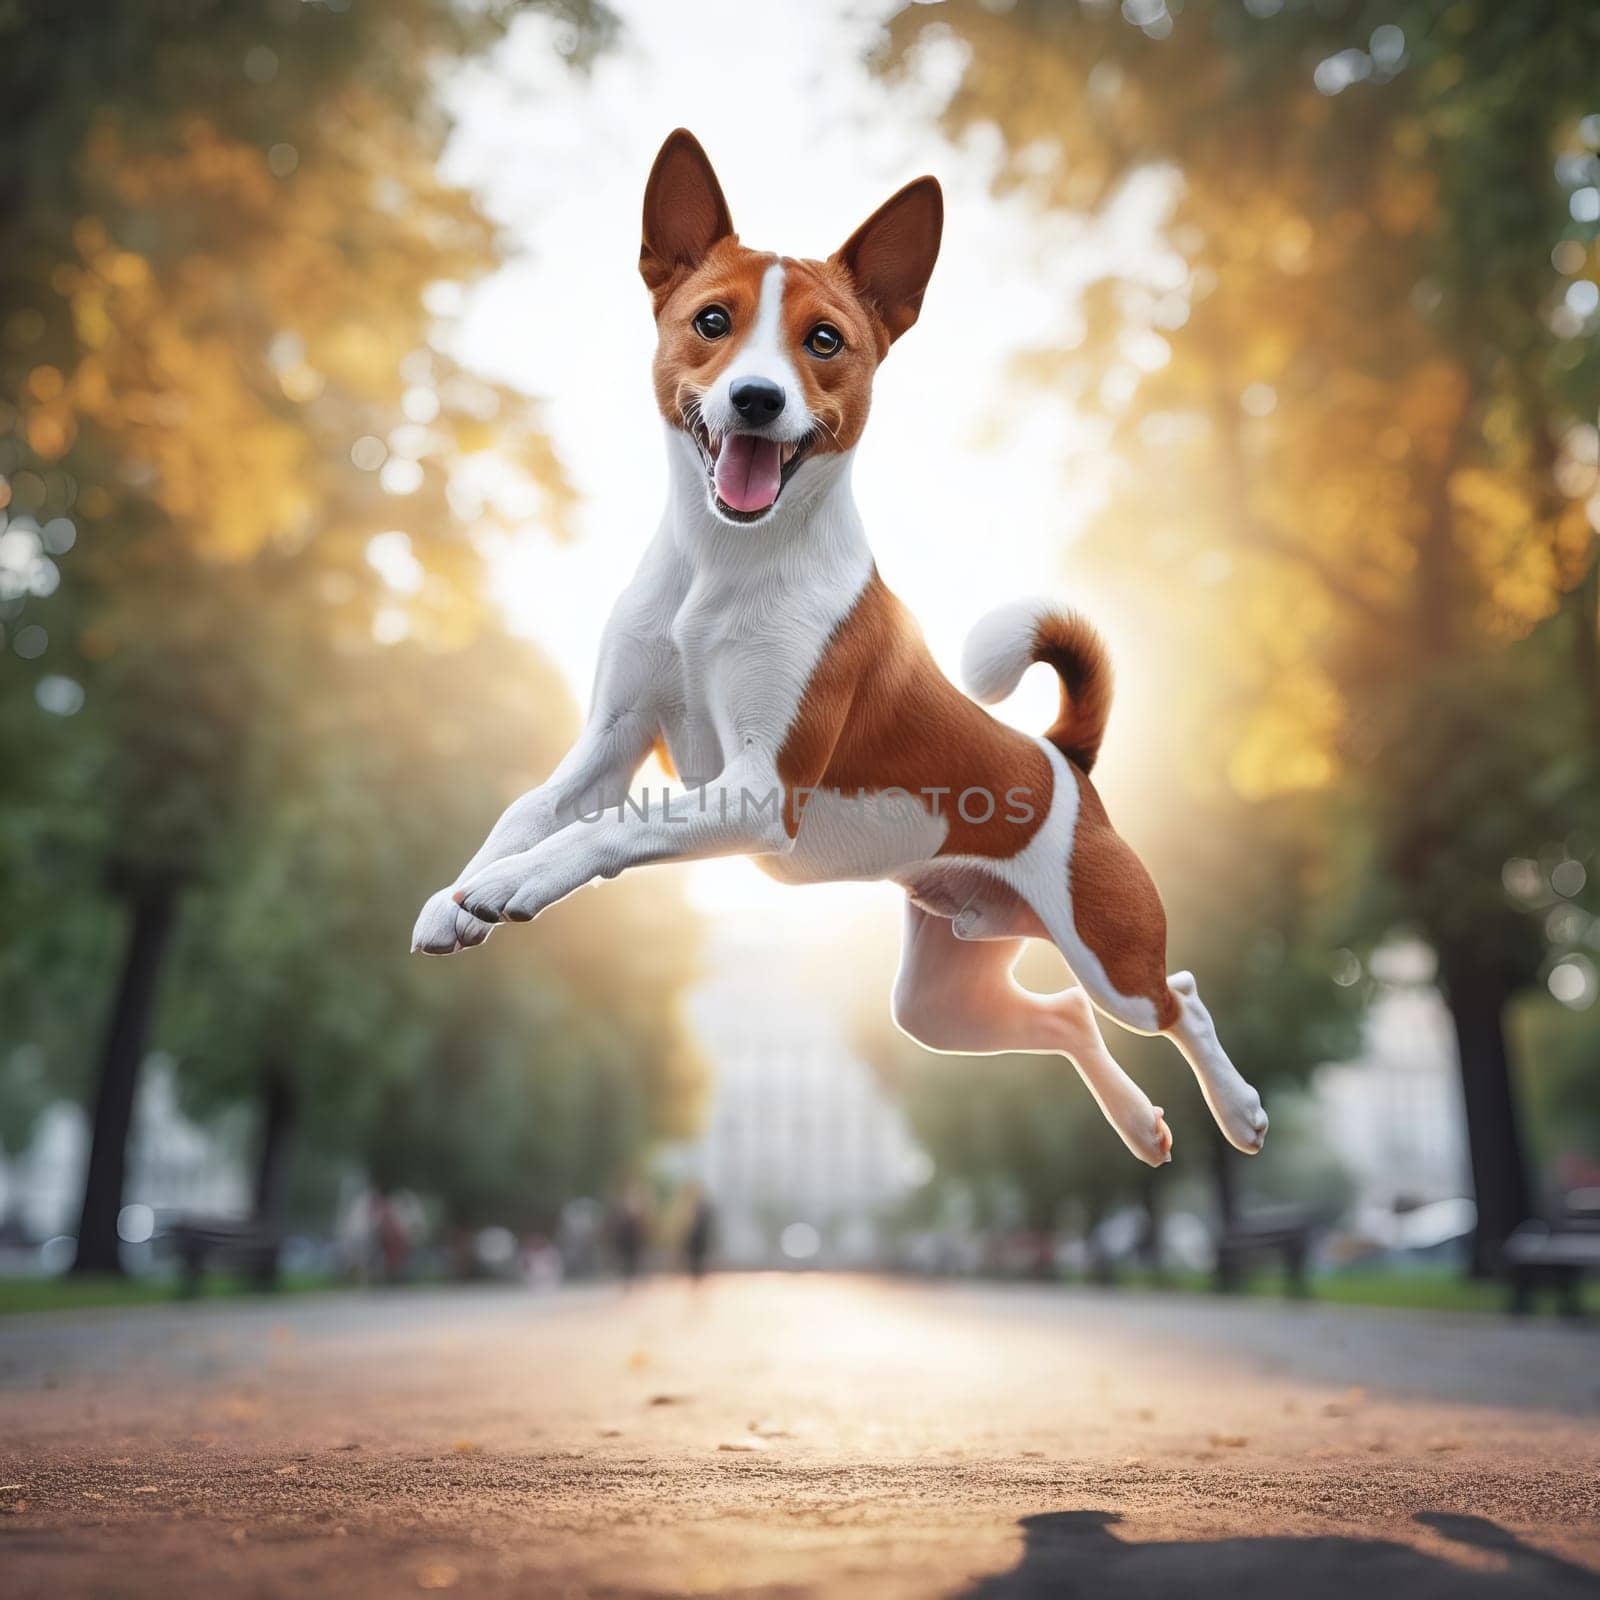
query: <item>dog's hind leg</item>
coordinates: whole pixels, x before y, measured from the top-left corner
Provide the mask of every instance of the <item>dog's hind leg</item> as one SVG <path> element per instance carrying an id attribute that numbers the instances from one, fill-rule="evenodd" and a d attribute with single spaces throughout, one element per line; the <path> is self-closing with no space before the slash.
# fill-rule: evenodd
<path id="1" fill-rule="evenodd" d="M 1011 972 L 1022 950 L 1023 939 L 960 939 L 949 921 L 908 902 L 900 967 L 893 992 L 892 1013 L 896 1025 L 911 1038 L 935 1051 L 964 1054 L 1053 1053 L 1068 1056 L 1108 1120 L 1132 1153 L 1152 1167 L 1170 1161 L 1171 1136 L 1162 1114 L 1108 1053 L 1087 995 L 1076 986 L 1052 995 L 1034 995 L 1017 984 Z"/>
<path id="2" fill-rule="evenodd" d="M 1242 1152 L 1253 1155 L 1261 1150 L 1269 1122 L 1258 1093 L 1238 1072 L 1224 1050 L 1191 974 L 1182 971 L 1168 978 L 1166 970 L 1166 917 L 1158 892 L 1138 857 L 1111 827 L 1092 785 L 1079 775 L 1080 800 L 1069 872 L 1070 897 L 1034 907 L 1098 1009 L 1134 1032 L 1168 1036 L 1191 1065 L 1208 1106 L 1225 1137 Z"/>
<path id="3" fill-rule="evenodd" d="M 1190 1064 L 1216 1122 L 1230 1142 L 1246 1154 L 1260 1153 L 1268 1127 L 1268 1117 L 1257 1090 L 1240 1074 L 1223 1049 L 1209 1013 L 1200 998 L 1192 973 L 1180 972 L 1168 978 L 1168 988 L 1177 1005 L 1177 1018 L 1163 1029 Z"/>

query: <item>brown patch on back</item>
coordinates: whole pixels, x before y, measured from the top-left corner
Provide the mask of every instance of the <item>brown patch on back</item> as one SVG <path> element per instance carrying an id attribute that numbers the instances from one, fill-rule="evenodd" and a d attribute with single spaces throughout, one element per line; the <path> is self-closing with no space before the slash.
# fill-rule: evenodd
<path id="1" fill-rule="evenodd" d="M 1048 815 L 1055 779 L 1049 759 L 1036 742 L 994 719 L 952 685 L 939 671 L 914 620 L 874 570 L 856 604 L 835 631 L 810 682 L 777 759 L 785 790 L 785 823 L 791 838 L 797 833 L 805 797 L 794 791 L 809 788 L 847 796 L 898 789 L 917 797 L 930 812 L 948 819 L 948 832 L 938 854 L 1006 858 L 1026 846 Z M 965 817 L 958 799 L 968 790 Z"/>
<path id="2" fill-rule="evenodd" d="M 1074 921 L 1079 937 L 1099 959 L 1111 983 L 1122 995 L 1146 997 L 1156 1006 L 1158 1025 L 1165 1030 L 1177 1019 L 1178 1006 L 1168 987 L 1166 968 L 1166 916 L 1158 890 L 1139 858 L 1114 830 L 1091 780 L 1074 764 L 1073 769 L 1079 791 L 1079 808 L 1068 871 Z"/>

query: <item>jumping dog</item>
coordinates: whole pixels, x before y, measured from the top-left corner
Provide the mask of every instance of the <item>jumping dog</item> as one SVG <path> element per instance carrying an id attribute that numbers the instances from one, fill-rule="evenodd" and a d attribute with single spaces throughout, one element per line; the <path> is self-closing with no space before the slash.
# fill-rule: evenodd
<path id="1" fill-rule="evenodd" d="M 1190 973 L 1167 973 L 1165 911 L 1149 874 L 1111 825 L 1090 777 L 1110 710 L 1111 666 L 1101 638 L 1083 618 L 1041 600 L 1011 603 L 978 622 L 963 653 L 964 696 L 939 672 L 914 621 L 878 575 L 850 486 L 877 365 L 916 321 L 940 245 L 944 209 L 938 182 L 924 176 L 895 193 L 827 260 L 792 259 L 742 246 L 713 168 L 694 137 L 679 129 L 663 144 L 646 185 L 640 263 L 659 331 L 652 376 L 669 454 L 670 496 L 658 531 L 605 626 L 590 713 L 582 735 L 548 780 L 510 805 L 456 881 L 426 902 L 412 947 L 440 955 L 481 943 L 499 921 L 526 921 L 587 883 L 646 863 L 744 853 L 786 883 L 886 878 L 906 890 L 903 952 L 891 1002 L 896 1025 L 930 1050 L 965 1053 L 1038 1052 L 1068 1056 L 1130 1151 L 1152 1166 L 1171 1160 L 1165 1116 L 1110 1057 L 1095 1010 L 1136 1032 L 1166 1034 L 1189 1062 L 1220 1128 L 1238 1150 L 1259 1152 L 1269 1123 L 1259 1096 L 1229 1061 Z M 1060 716 L 1041 738 L 1022 734 L 986 713 L 1039 661 L 1060 676 Z M 1048 996 L 1023 990 L 1011 974 L 1027 938 L 1049 939 L 1062 953 L 1079 985 Z M 669 802 L 630 799 L 632 776 L 657 748 L 682 780 Z"/>

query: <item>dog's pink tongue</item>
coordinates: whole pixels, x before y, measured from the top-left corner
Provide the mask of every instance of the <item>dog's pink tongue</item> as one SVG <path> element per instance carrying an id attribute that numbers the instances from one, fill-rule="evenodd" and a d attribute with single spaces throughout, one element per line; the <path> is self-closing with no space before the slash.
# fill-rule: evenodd
<path id="1" fill-rule="evenodd" d="M 715 465 L 715 491 L 726 506 L 741 512 L 756 512 L 772 505 L 779 491 L 781 476 L 780 446 L 777 442 L 743 434 L 732 434 L 723 439 Z"/>

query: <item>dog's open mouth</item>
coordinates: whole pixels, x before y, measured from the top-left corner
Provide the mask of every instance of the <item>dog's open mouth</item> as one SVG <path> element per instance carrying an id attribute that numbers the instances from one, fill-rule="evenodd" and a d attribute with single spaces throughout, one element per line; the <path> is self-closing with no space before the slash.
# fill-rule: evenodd
<path id="1" fill-rule="evenodd" d="M 809 438 L 796 442 L 779 441 L 748 433 L 731 433 L 717 438 L 695 418 L 690 430 L 701 452 L 711 492 L 720 511 L 733 521 L 756 521 L 765 515 L 778 500 L 783 488 L 811 447 Z"/>

